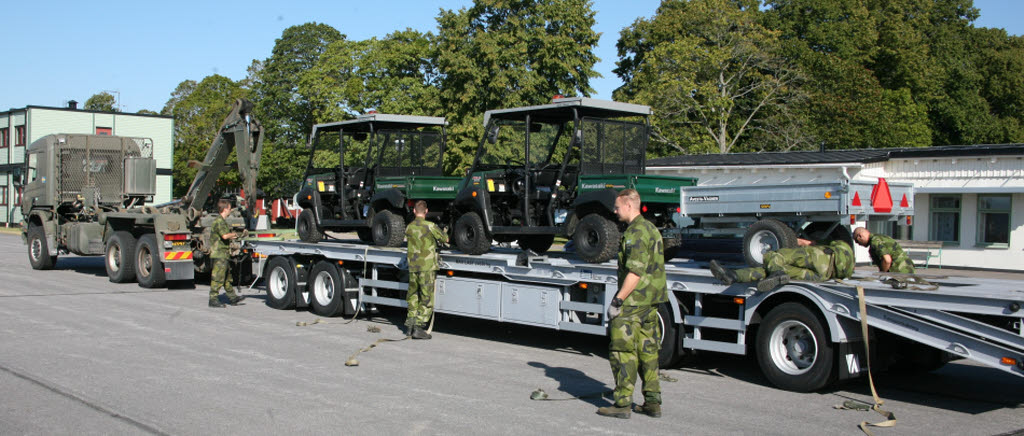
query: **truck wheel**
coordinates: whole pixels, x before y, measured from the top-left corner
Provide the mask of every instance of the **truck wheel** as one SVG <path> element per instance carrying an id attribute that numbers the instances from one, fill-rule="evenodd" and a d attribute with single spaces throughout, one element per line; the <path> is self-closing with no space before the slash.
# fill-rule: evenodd
<path id="1" fill-rule="evenodd" d="M 833 381 L 834 373 L 834 351 L 823 322 L 806 305 L 791 302 L 782 304 L 770 311 L 759 327 L 756 340 L 757 358 L 763 373 L 773 385 L 783 389 L 799 392 L 810 392 L 824 387 Z"/>
<path id="2" fill-rule="evenodd" d="M 323 237 L 323 233 L 317 225 L 313 210 L 306 208 L 299 215 L 296 224 L 296 230 L 299 237 L 303 242 L 315 243 L 319 242 Z"/>
<path id="3" fill-rule="evenodd" d="M 661 338 L 659 354 L 659 367 L 664 368 L 669 368 L 677 364 L 682 357 L 682 353 L 679 335 L 680 325 L 674 323 L 671 309 L 668 303 L 664 303 L 658 306 L 658 319 L 662 333 Z"/>
<path id="4" fill-rule="evenodd" d="M 116 283 L 126 283 L 135 280 L 134 261 L 134 256 L 136 241 L 135 237 L 130 233 L 126 231 L 116 231 L 107 242 L 105 250 L 105 267 L 110 281 Z"/>
<path id="5" fill-rule="evenodd" d="M 320 261 L 315 264 L 310 273 L 308 287 L 311 308 L 314 313 L 326 317 L 333 317 L 343 313 L 344 305 L 345 284 L 337 268 L 333 263 L 326 261 Z"/>
<path id="6" fill-rule="evenodd" d="M 266 277 L 267 298 L 266 303 L 269 306 L 276 309 L 292 309 L 295 305 L 295 299 L 296 277 L 294 265 L 287 257 L 278 256 L 272 258 L 268 263 L 265 269 L 264 277 Z"/>
<path id="7" fill-rule="evenodd" d="M 154 233 L 148 233 L 139 238 L 136 246 L 135 265 L 135 269 L 137 280 L 140 286 L 144 288 L 155 288 L 164 286 L 165 282 L 165 274 L 163 263 L 159 257 L 159 250 Z"/>
<path id="8" fill-rule="evenodd" d="M 48 250 L 48 244 L 46 240 L 45 233 L 41 226 L 31 225 L 27 233 L 28 245 L 28 255 L 32 268 L 38 270 L 48 270 L 53 268 L 56 262 L 57 256 L 50 256 Z"/>
<path id="9" fill-rule="evenodd" d="M 773 251 L 783 248 L 797 248 L 797 238 L 794 231 L 781 221 L 770 218 L 765 218 L 754 223 L 747 230 L 743 239 L 743 253 L 746 263 L 751 266 L 758 267 L 763 265 L 764 254 L 769 251 Z"/>
<path id="10" fill-rule="evenodd" d="M 461 251 L 467 254 L 477 255 L 485 253 L 490 249 L 490 238 L 487 236 L 481 216 L 475 212 L 467 212 L 458 218 L 455 224 L 453 234 L 456 245 Z"/>
<path id="11" fill-rule="evenodd" d="M 384 210 L 374 215 L 372 222 L 372 236 L 374 245 L 389 247 L 397 247 L 401 245 L 404 239 L 404 221 L 402 217 L 388 210 Z"/>
<path id="12" fill-rule="evenodd" d="M 528 249 L 539 254 L 546 253 L 551 247 L 554 241 L 554 235 L 524 235 L 518 239 L 518 245 L 523 249 Z"/>
<path id="13" fill-rule="evenodd" d="M 575 249 L 580 258 L 589 263 L 601 263 L 612 259 L 616 254 L 617 248 L 621 235 L 615 223 L 600 214 L 593 213 L 585 216 L 579 223 L 573 236 Z"/>

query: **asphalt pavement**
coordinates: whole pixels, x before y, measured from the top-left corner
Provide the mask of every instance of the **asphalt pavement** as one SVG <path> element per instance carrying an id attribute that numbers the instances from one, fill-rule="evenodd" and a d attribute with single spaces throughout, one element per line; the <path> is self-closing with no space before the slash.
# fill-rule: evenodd
<path id="1" fill-rule="evenodd" d="M 107 281 L 101 259 L 62 255 L 53 271 L 33 271 L 29 265 L 20 237 L 0 233 L 0 383 L 0 434 L 183 434 L 656 434 L 660 435 L 777 434 L 793 435 L 860 434 L 857 423 L 882 420 L 877 413 L 832 409 L 846 399 L 871 400 L 866 380 L 857 380 L 819 392 L 802 394 L 778 390 L 767 383 L 752 357 L 706 354 L 663 373 L 679 381 L 662 383 L 665 416 L 657 420 L 639 414 L 626 421 L 598 416 L 595 408 L 611 403 L 601 398 L 566 401 L 532 401 L 529 394 L 541 387 L 554 398 L 605 391 L 612 385 L 606 338 L 440 315 L 431 341 L 386 342 L 358 356 L 359 367 L 342 365 L 351 354 L 382 337 L 399 338 L 404 313 L 398 309 L 345 324 L 341 318 L 305 327 L 295 325 L 318 318 L 307 311 L 282 311 L 266 307 L 261 290 L 246 290 L 246 306 L 208 309 L 206 284 L 152 290 Z M 1024 430 L 1024 379 L 963 362 L 954 362 L 935 372 L 908 376 L 882 375 L 876 378 L 879 393 L 898 421 L 894 428 L 874 430 L 876 435 L 1010 434 Z"/>

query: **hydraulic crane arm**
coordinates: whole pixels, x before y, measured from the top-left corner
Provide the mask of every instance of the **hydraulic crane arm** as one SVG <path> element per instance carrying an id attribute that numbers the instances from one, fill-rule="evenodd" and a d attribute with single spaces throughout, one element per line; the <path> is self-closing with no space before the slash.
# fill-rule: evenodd
<path id="1" fill-rule="evenodd" d="M 226 162 L 232 150 L 236 151 L 238 170 L 243 183 L 247 211 L 253 211 L 257 200 L 257 190 L 256 183 L 263 146 L 263 131 L 262 126 L 252 113 L 254 105 L 246 99 L 237 99 L 231 112 L 225 119 L 210 147 L 188 191 L 182 198 L 181 203 L 192 216 L 200 216 L 209 195 L 216 183 L 221 173 L 227 169 Z"/>

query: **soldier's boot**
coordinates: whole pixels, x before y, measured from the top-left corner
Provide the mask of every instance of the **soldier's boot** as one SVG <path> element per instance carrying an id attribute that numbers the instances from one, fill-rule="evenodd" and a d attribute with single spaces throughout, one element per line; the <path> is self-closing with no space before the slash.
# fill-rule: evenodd
<path id="1" fill-rule="evenodd" d="M 759 281 L 756 286 L 759 292 L 766 293 L 771 291 L 785 284 L 789 283 L 790 279 L 788 275 L 783 271 L 775 271 L 766 278 Z"/>
<path id="2" fill-rule="evenodd" d="M 661 404 L 645 402 L 643 405 L 635 405 L 633 409 L 634 412 L 644 414 L 655 418 L 659 418 L 662 416 L 661 409 Z"/>
<path id="3" fill-rule="evenodd" d="M 723 267 L 715 260 L 710 260 L 710 269 L 714 277 L 720 281 L 725 285 L 730 285 L 738 280 L 735 272 L 729 269 Z"/>
<path id="4" fill-rule="evenodd" d="M 420 327 L 413 327 L 411 338 L 413 339 L 430 339 L 433 337 Z"/>
<path id="5" fill-rule="evenodd" d="M 597 410 L 597 414 L 604 416 L 613 417 L 623 419 L 629 419 L 631 414 L 631 410 L 630 406 L 626 406 L 620 407 L 613 405 L 611 406 L 601 407 Z"/>
<path id="6" fill-rule="evenodd" d="M 225 304 L 221 303 L 218 299 L 210 299 L 208 305 L 209 307 L 214 308 L 224 308 Z"/>
<path id="7" fill-rule="evenodd" d="M 234 298 L 230 299 L 228 304 L 232 305 L 230 306 L 235 306 L 244 305 L 245 303 L 241 302 L 247 297 L 243 296 L 237 296 Z"/>

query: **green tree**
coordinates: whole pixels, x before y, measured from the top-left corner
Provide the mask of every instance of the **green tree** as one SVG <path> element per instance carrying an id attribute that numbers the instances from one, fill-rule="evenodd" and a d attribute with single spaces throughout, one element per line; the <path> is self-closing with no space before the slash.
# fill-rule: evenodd
<path id="1" fill-rule="evenodd" d="M 156 112 L 151 110 L 146 109 L 142 109 L 138 111 L 137 110 L 137 114 L 146 115 L 158 115 L 160 114 Z"/>
<path id="2" fill-rule="evenodd" d="M 598 59 L 593 52 L 600 35 L 592 29 L 595 22 L 591 2 L 586 0 L 478 0 L 470 7 L 456 11 L 442 10 L 437 18 L 439 29 L 437 40 L 437 66 L 440 76 L 440 99 L 449 116 L 449 151 L 445 157 L 447 171 L 461 174 L 471 163 L 478 139 L 482 136 L 482 115 L 486 110 L 547 103 L 555 94 L 588 96 L 592 91 L 589 80 L 600 75 L 592 68 Z"/>
<path id="3" fill-rule="evenodd" d="M 626 82 L 616 93 L 616 97 L 650 105 L 655 109 L 654 141 L 663 145 L 652 150 L 655 155 L 683 152 L 728 152 L 746 148 L 742 141 L 760 126 L 762 134 L 775 135 L 777 131 L 765 123 L 786 123 L 789 106 L 799 105 L 806 97 L 800 86 L 803 74 L 778 53 L 779 33 L 762 26 L 757 1 L 717 0 L 665 0 L 652 19 L 639 19 L 623 32 L 617 45 L 621 60 L 616 73 Z M 780 139 L 803 143 L 807 141 L 798 137 L 779 136 Z M 798 133 L 789 128 L 790 135 Z"/>
<path id="4" fill-rule="evenodd" d="M 104 91 L 90 97 L 85 103 L 84 108 L 86 110 L 109 112 L 120 112 L 116 106 L 116 98 L 108 92 Z"/>

